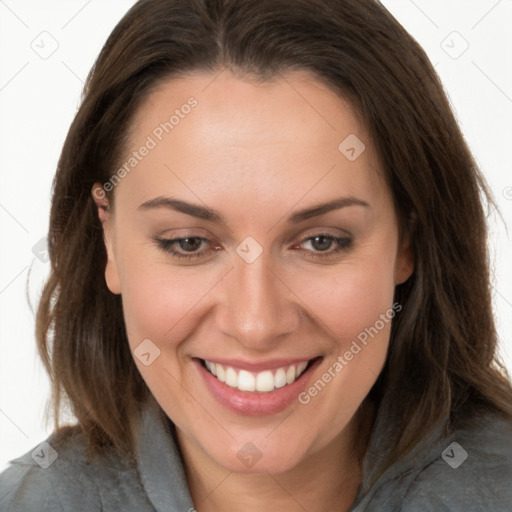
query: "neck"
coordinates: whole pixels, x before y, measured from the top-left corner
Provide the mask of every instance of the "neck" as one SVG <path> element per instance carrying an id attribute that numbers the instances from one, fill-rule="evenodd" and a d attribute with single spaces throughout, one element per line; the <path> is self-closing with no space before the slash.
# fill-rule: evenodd
<path id="1" fill-rule="evenodd" d="M 206 456 L 202 450 L 185 439 L 181 432 L 177 432 L 179 443 L 185 463 L 185 469 L 192 499 L 198 512 L 238 511 L 257 512 L 280 509 L 291 512 L 309 510 L 319 512 L 336 510 L 340 512 L 348 511 L 353 503 L 362 480 L 361 464 L 367 446 L 374 414 L 366 410 L 363 418 L 361 413 L 356 414 L 342 432 L 327 445 L 305 458 L 296 466 L 285 472 L 274 474 L 266 471 L 258 473 L 234 473 L 220 466 Z"/>

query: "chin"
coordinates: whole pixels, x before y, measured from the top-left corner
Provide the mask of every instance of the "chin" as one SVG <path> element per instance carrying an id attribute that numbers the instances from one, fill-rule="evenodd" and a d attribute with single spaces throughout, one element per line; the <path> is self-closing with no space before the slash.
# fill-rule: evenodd
<path id="1" fill-rule="evenodd" d="M 263 435 L 260 440 L 256 439 L 239 442 L 235 441 L 232 445 L 225 449 L 221 446 L 214 450 L 209 449 L 209 456 L 215 460 L 219 465 L 232 472 L 248 474 L 269 473 L 275 474 L 284 473 L 297 467 L 307 458 L 307 451 L 304 443 L 294 440 L 285 441 L 282 436 L 277 436 L 273 439 L 269 439 L 275 434 L 271 434 L 266 440 Z M 213 441 L 208 441 L 207 446 L 211 447 L 216 445 Z"/>

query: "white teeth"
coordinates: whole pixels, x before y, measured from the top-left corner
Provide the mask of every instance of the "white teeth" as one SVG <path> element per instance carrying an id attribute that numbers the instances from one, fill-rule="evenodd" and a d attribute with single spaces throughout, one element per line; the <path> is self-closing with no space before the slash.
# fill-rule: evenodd
<path id="1" fill-rule="evenodd" d="M 262 392 L 268 392 L 274 390 L 274 378 L 271 371 L 264 371 L 257 374 L 256 380 L 256 390 Z"/>
<path id="2" fill-rule="evenodd" d="M 290 366 L 287 371 L 286 374 L 286 380 L 287 384 L 291 384 L 295 379 L 296 375 L 296 370 L 295 366 Z"/>
<path id="3" fill-rule="evenodd" d="M 225 383 L 231 387 L 238 387 L 238 376 L 234 369 L 230 367 L 229 366 L 226 370 L 226 379 Z"/>
<path id="4" fill-rule="evenodd" d="M 255 378 L 251 373 L 244 370 L 240 370 L 238 377 L 238 389 L 242 391 L 255 391 Z"/>
<path id="5" fill-rule="evenodd" d="M 287 384 L 286 379 L 286 373 L 284 369 L 283 368 L 279 368 L 276 373 L 274 377 L 274 383 L 276 388 L 280 388 L 286 385 Z"/>
<path id="6" fill-rule="evenodd" d="M 244 391 L 265 393 L 292 383 L 305 371 L 308 363 L 307 361 L 294 365 L 279 368 L 274 372 L 270 370 L 266 370 L 256 373 L 252 373 L 245 370 L 241 370 L 237 371 L 231 367 L 205 360 L 205 364 L 209 371 L 222 382 L 224 382 L 229 386 Z"/>
<path id="7" fill-rule="evenodd" d="M 224 367 L 219 364 L 216 364 L 216 375 L 218 379 L 222 382 L 225 382 L 226 380 L 226 373 Z"/>
<path id="8" fill-rule="evenodd" d="M 297 364 L 297 368 L 296 372 L 297 376 L 300 376 L 302 374 L 306 367 L 308 363 L 309 362 L 303 362 L 298 365 Z"/>

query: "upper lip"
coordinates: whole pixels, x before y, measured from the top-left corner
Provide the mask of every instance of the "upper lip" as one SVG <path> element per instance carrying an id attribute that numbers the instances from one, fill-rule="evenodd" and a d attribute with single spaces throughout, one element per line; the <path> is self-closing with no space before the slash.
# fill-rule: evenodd
<path id="1" fill-rule="evenodd" d="M 253 372 L 257 372 L 284 367 L 284 368 L 304 362 L 308 362 L 320 356 L 314 356 L 309 358 L 298 358 L 276 359 L 272 359 L 264 361 L 255 362 L 239 359 L 235 359 L 211 358 L 207 357 L 202 359 L 223 365 L 224 366 Z"/>

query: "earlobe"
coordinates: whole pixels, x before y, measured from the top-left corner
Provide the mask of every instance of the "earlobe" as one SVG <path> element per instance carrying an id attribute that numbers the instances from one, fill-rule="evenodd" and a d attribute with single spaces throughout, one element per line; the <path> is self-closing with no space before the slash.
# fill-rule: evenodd
<path id="1" fill-rule="evenodd" d="M 94 183 L 91 193 L 98 211 L 98 216 L 102 225 L 103 231 L 103 238 L 107 254 L 107 261 L 105 269 L 105 279 L 107 286 L 112 293 L 117 294 L 121 294 L 120 284 L 112 241 L 112 225 L 108 199 L 107 200 L 105 192 L 100 183 Z"/>
<path id="2" fill-rule="evenodd" d="M 112 261 L 109 255 L 105 269 L 105 279 L 107 286 L 112 293 L 117 295 L 121 294 L 120 282 L 119 279 L 116 266 L 114 261 Z"/>

